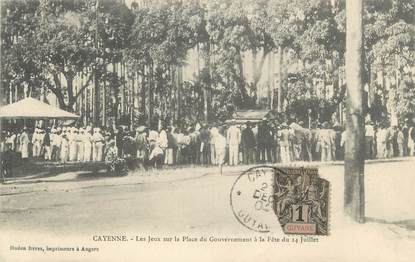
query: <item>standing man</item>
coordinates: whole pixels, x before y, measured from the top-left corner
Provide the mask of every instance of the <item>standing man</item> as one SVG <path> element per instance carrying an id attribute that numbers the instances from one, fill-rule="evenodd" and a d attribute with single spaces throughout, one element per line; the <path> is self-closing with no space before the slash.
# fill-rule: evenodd
<path id="1" fill-rule="evenodd" d="M 293 160 L 298 161 L 304 160 L 303 159 L 303 155 L 302 146 L 304 142 L 304 138 L 305 134 L 302 128 L 299 130 L 293 130 L 294 134 L 293 139 Z M 301 120 L 300 123 L 298 125 L 302 127 L 303 126 L 303 122 Z"/>
<path id="2" fill-rule="evenodd" d="M 365 147 L 366 159 L 372 159 L 374 156 L 374 136 L 375 132 L 374 131 L 374 127 L 372 121 L 368 121 L 365 126 Z"/>
<path id="3" fill-rule="evenodd" d="M 292 138 L 292 135 L 290 129 L 289 129 L 287 124 L 285 122 L 281 124 L 281 129 L 279 133 L 279 137 L 280 153 L 281 161 L 282 163 L 286 163 L 291 162 L 292 159 L 290 150 L 290 146 Z"/>
<path id="4" fill-rule="evenodd" d="M 159 138 L 159 134 L 154 127 L 155 126 L 152 126 L 148 134 L 149 149 L 150 153 L 152 150 Z"/>
<path id="5" fill-rule="evenodd" d="M 211 164 L 216 165 L 218 164 L 217 161 L 215 146 L 215 142 L 214 140 L 216 136 L 217 138 L 217 134 L 219 131 L 215 124 L 210 128 L 209 133 L 210 131 L 210 140 L 209 138 L 210 144 L 210 156 Z"/>
<path id="6" fill-rule="evenodd" d="M 382 122 L 379 126 L 379 128 L 377 134 L 377 148 L 378 158 L 383 158 L 387 157 L 387 146 L 388 134 L 387 129 L 386 129 L 384 124 Z"/>
<path id="7" fill-rule="evenodd" d="M 398 155 L 399 157 L 403 157 L 405 153 L 404 149 L 405 145 L 405 137 L 403 132 L 402 131 L 402 127 L 398 128 L 396 137 L 398 148 Z"/>
<path id="8" fill-rule="evenodd" d="M 93 160 L 94 162 L 101 161 L 103 160 L 102 155 L 103 157 L 103 150 L 104 142 L 104 138 L 100 132 L 100 128 L 94 128 L 94 134 L 92 135 L 93 147 Z"/>
<path id="9" fill-rule="evenodd" d="M 332 161 L 332 151 L 333 139 L 330 128 L 330 124 L 328 122 L 324 122 L 320 131 L 320 137 L 319 137 L 321 149 L 321 161 L 324 162 L 328 161 Z"/>
<path id="10" fill-rule="evenodd" d="M 163 158 L 165 162 L 164 162 L 166 165 L 166 162 L 169 157 L 168 155 L 167 157 L 167 151 L 166 153 L 168 146 L 168 140 L 167 133 L 165 128 L 160 128 L 160 130 L 157 143 L 159 147 L 163 150 Z"/>
<path id="11" fill-rule="evenodd" d="M 65 127 L 62 129 L 62 133 L 60 141 L 61 142 L 60 147 L 60 159 L 61 163 L 66 163 L 68 159 L 68 155 L 69 147 L 67 135 L 67 130 Z"/>
<path id="12" fill-rule="evenodd" d="M 123 142 L 124 134 L 124 130 L 120 125 L 116 130 L 115 142 L 116 144 L 118 157 L 120 157 L 120 159 L 123 155 L 123 146 L 124 140 Z"/>
<path id="13" fill-rule="evenodd" d="M 51 131 L 50 137 L 51 147 L 51 160 L 53 161 L 57 161 L 57 147 L 56 143 L 58 138 L 58 133 L 57 128 L 53 127 Z"/>
<path id="14" fill-rule="evenodd" d="M 34 158 L 38 158 L 40 154 L 41 143 L 40 138 L 40 129 L 36 127 L 32 136 L 32 140 L 33 148 L 32 153 Z"/>
<path id="15" fill-rule="evenodd" d="M 415 131 L 414 122 L 411 127 L 409 129 L 408 134 L 408 138 L 409 156 L 415 156 Z"/>
<path id="16" fill-rule="evenodd" d="M 403 156 L 408 156 L 409 150 L 408 141 L 409 143 L 409 129 L 408 124 L 409 120 L 407 119 L 405 119 L 405 121 L 401 129 L 404 137 L 403 148 Z"/>
<path id="17" fill-rule="evenodd" d="M 255 139 L 254 134 L 252 130 L 252 124 L 248 121 L 246 125 L 246 128 L 242 131 L 241 136 L 241 142 L 243 153 L 243 163 L 247 165 L 250 164 L 254 164 L 255 155 L 255 149 L 254 151 L 255 145 Z"/>
<path id="18" fill-rule="evenodd" d="M 92 139 L 91 131 L 91 127 L 89 126 L 88 125 L 85 129 L 84 136 L 83 135 L 84 153 L 84 157 L 83 161 L 85 162 L 89 162 L 91 161 L 92 143 L 91 139 Z"/>
<path id="19" fill-rule="evenodd" d="M 46 132 L 43 137 L 42 145 L 44 152 L 44 160 L 47 160 L 45 161 L 51 160 L 51 140 L 50 129 L 48 128 L 47 127 Z"/>
<path id="20" fill-rule="evenodd" d="M 224 134 L 224 127 L 220 127 L 215 135 L 214 141 L 215 141 L 216 161 L 216 162 L 218 165 L 222 165 L 225 161 L 226 151 L 226 145 L 227 145 L 226 141 L 226 137 L 223 135 L 221 134 Z"/>
<path id="21" fill-rule="evenodd" d="M 135 141 L 137 149 L 137 154 L 138 164 L 143 168 L 144 168 L 148 158 L 149 153 L 148 155 L 149 145 L 147 139 L 147 128 L 144 126 L 140 126 L 142 127 L 137 128 L 136 132 Z"/>
<path id="22" fill-rule="evenodd" d="M 172 126 L 168 126 L 166 129 L 167 140 L 168 142 L 165 156 L 166 156 L 165 160 L 165 164 L 172 165 L 176 163 L 176 154 L 178 145 L 176 139 L 172 133 L 173 129 Z"/>
<path id="23" fill-rule="evenodd" d="M 199 160 L 200 152 L 199 154 L 200 148 L 200 139 L 199 135 L 200 135 L 199 131 L 194 128 L 190 128 L 189 130 L 190 144 L 189 146 L 190 150 L 191 163 L 193 164 L 197 164 L 200 163 Z"/>
<path id="24" fill-rule="evenodd" d="M 23 131 L 20 137 L 21 155 L 22 159 L 27 159 L 29 156 L 29 147 L 30 141 L 26 126 L 25 128 L 24 126 Z"/>
<path id="25" fill-rule="evenodd" d="M 272 136 L 271 131 L 268 125 L 267 124 L 266 119 L 262 119 L 264 120 L 259 124 L 258 129 L 258 133 L 257 138 L 258 144 L 259 158 L 258 160 L 262 163 L 268 162 L 272 162 L 271 158 Z"/>
<path id="26" fill-rule="evenodd" d="M 209 164 L 210 150 L 210 133 L 206 124 L 205 124 L 201 127 L 200 132 L 200 160 L 202 165 L 207 165 Z"/>
<path id="27" fill-rule="evenodd" d="M 319 161 L 321 156 L 320 153 L 321 147 L 319 139 L 321 130 L 318 122 L 314 122 L 312 125 L 311 133 L 312 137 L 312 144 L 311 149 L 312 151 L 313 161 Z"/>
<path id="28" fill-rule="evenodd" d="M 388 145 L 389 143 L 388 152 L 388 157 L 391 157 L 398 156 L 399 152 L 398 154 L 397 134 L 397 127 L 396 125 L 392 125 L 388 130 L 389 134 Z"/>
<path id="29" fill-rule="evenodd" d="M 336 138 L 337 134 L 335 130 L 334 131 L 334 127 L 330 127 L 329 129 L 329 133 L 331 144 L 331 161 L 335 161 L 336 159 L 336 148 L 337 150 Z"/>
<path id="30" fill-rule="evenodd" d="M 68 136 L 69 148 L 69 161 L 73 162 L 77 160 L 77 143 L 76 138 L 77 140 L 78 131 L 75 127 L 71 127 L 70 130 L 70 132 Z"/>
<path id="31" fill-rule="evenodd" d="M 76 138 L 76 143 L 77 159 L 75 159 L 79 162 L 83 162 L 84 158 L 84 140 L 85 132 L 84 128 L 80 127 L 79 130 L 78 135 L 77 133 L 75 140 Z"/>
<path id="32" fill-rule="evenodd" d="M 239 162 L 239 146 L 241 139 L 241 134 L 239 129 L 236 125 L 236 122 L 233 118 L 232 123 L 230 127 L 227 132 L 227 142 L 229 146 L 229 164 L 232 165 L 237 165 Z"/>
<path id="33" fill-rule="evenodd" d="M 304 135 L 304 140 L 302 148 L 303 148 L 303 156 L 304 160 L 311 161 L 309 162 L 313 161 L 313 156 L 312 152 L 313 148 L 313 135 L 310 129 L 308 128 L 303 127 Z"/>

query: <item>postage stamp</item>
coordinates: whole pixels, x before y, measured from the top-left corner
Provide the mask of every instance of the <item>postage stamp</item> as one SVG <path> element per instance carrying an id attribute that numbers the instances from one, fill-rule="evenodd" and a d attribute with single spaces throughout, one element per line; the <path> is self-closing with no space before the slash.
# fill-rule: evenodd
<path id="1" fill-rule="evenodd" d="M 252 230 L 259 232 L 272 232 L 277 230 L 276 227 L 281 227 L 283 232 L 289 234 L 328 235 L 329 197 L 329 182 L 319 177 L 317 168 L 303 167 L 286 167 L 258 166 L 247 170 L 237 178 L 232 187 L 230 195 L 230 202 L 233 213 L 238 221 L 244 226 Z"/>
<path id="2" fill-rule="evenodd" d="M 328 235 L 329 196 L 329 182 L 319 177 L 317 168 L 299 168 L 292 167 L 288 168 L 276 168 L 274 178 L 274 195 L 273 207 L 285 234 L 301 234 L 324 235 Z"/>

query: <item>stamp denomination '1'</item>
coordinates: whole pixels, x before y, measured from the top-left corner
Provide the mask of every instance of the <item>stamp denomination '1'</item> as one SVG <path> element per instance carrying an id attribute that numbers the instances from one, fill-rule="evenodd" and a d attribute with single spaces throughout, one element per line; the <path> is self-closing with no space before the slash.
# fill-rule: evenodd
<path id="1" fill-rule="evenodd" d="M 319 177 L 317 168 L 299 168 L 291 167 L 289 168 L 275 168 L 274 183 L 274 210 L 285 233 L 290 234 L 328 235 L 328 217 L 329 211 L 328 207 L 329 195 L 329 182 Z"/>
<path id="2" fill-rule="evenodd" d="M 237 178 L 231 190 L 230 199 L 233 212 L 237 220 L 244 226 L 252 230 L 259 232 L 267 232 L 274 231 L 275 227 L 272 227 L 277 219 L 285 234 L 294 234 L 327 235 L 328 231 L 328 217 L 329 183 L 318 176 L 318 170 L 315 168 L 292 167 L 282 168 L 267 166 L 258 166 L 250 169 L 246 171 Z"/>

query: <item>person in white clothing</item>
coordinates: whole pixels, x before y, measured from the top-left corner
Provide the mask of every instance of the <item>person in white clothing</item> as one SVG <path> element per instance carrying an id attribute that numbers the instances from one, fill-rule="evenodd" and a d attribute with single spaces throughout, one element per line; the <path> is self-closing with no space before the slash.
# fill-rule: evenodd
<path id="1" fill-rule="evenodd" d="M 232 124 L 228 130 L 227 133 L 227 143 L 229 146 L 229 165 L 235 165 L 239 164 L 239 146 L 241 139 L 241 134 L 240 130 L 236 125 L 236 121 L 232 119 Z"/>
<path id="2" fill-rule="evenodd" d="M 164 152 L 165 150 L 168 146 L 168 142 L 167 133 L 165 129 L 162 129 L 159 134 L 158 139 L 157 141 L 159 146 L 163 149 Z"/>
<path id="3" fill-rule="evenodd" d="M 30 141 L 26 126 L 25 128 L 24 126 L 22 134 L 20 136 L 20 150 L 22 159 L 27 159 L 29 156 L 29 147 Z"/>
<path id="4" fill-rule="evenodd" d="M 68 129 L 67 127 L 63 127 L 62 130 L 62 132 L 60 136 L 60 143 L 61 141 L 60 148 L 60 157 L 59 157 L 61 162 L 67 162 L 68 160 L 69 147 L 68 140 Z M 65 145 L 66 147 L 65 149 L 61 146 Z M 65 139 L 67 141 L 62 141 Z"/>
<path id="5" fill-rule="evenodd" d="M 34 132 L 32 136 L 32 153 L 34 158 L 36 158 L 40 156 L 41 142 L 41 137 L 40 139 L 41 133 L 40 135 L 40 130 L 39 128 L 35 128 Z"/>
<path id="6" fill-rule="evenodd" d="M 218 129 L 218 132 L 214 133 L 214 140 L 215 146 L 216 158 L 215 163 L 219 165 L 221 165 L 223 164 L 225 160 L 226 150 L 227 140 L 226 142 L 226 137 L 221 134 Z"/>
<path id="7" fill-rule="evenodd" d="M 377 133 L 377 148 L 378 158 L 383 158 L 387 157 L 387 147 L 388 135 L 388 131 L 383 124 L 380 127 L 380 128 Z"/>
<path id="8" fill-rule="evenodd" d="M 79 162 L 83 162 L 84 160 L 84 143 L 85 129 L 83 128 L 79 128 L 79 132 L 76 137 L 77 156 L 77 161 Z"/>
<path id="9" fill-rule="evenodd" d="M 102 157 L 103 155 L 104 138 L 102 135 L 100 131 L 100 128 L 94 128 L 94 132 L 92 136 L 93 146 L 93 161 L 102 161 L 103 159 Z"/>
<path id="10" fill-rule="evenodd" d="M 71 161 L 72 162 L 77 160 L 77 143 L 76 138 L 77 140 L 78 131 L 75 127 L 71 127 L 73 128 L 70 128 L 70 133 L 68 134 L 69 152 L 69 161 Z"/>
<path id="11" fill-rule="evenodd" d="M 150 148 L 150 152 L 154 146 L 159 139 L 159 134 L 156 130 L 152 129 L 149 132 L 148 136 L 148 140 Z"/>
<path id="12" fill-rule="evenodd" d="M 409 156 L 415 156 L 415 126 L 414 128 L 413 126 L 409 128 L 408 135 L 408 144 L 409 152 Z"/>
<path id="13" fill-rule="evenodd" d="M 7 146 L 9 150 L 14 151 L 15 151 L 16 147 L 16 134 L 12 132 L 8 132 L 7 135 L 6 142 L 6 146 Z"/>
<path id="14" fill-rule="evenodd" d="M 69 144 L 67 136 L 67 132 L 66 128 L 64 128 L 62 133 L 60 141 L 61 141 L 60 150 L 60 159 L 61 163 L 66 163 L 68 159 L 68 156 Z"/>
<path id="15" fill-rule="evenodd" d="M 86 162 L 90 162 L 91 160 L 92 143 L 91 141 L 92 137 L 91 132 L 91 127 L 89 126 L 87 126 L 85 130 L 83 138 L 84 150 L 84 157 L 83 161 Z"/>

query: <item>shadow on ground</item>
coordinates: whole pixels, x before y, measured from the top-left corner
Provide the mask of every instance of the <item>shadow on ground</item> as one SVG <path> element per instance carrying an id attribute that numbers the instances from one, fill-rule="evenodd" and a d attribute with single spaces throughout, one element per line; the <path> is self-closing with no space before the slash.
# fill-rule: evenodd
<path id="1" fill-rule="evenodd" d="M 415 231 L 415 219 L 402 220 L 396 221 L 390 221 L 383 219 L 367 217 L 366 220 L 368 222 L 378 223 L 383 224 L 393 225 L 398 226 L 405 229 L 409 231 Z"/>
<path id="2" fill-rule="evenodd" d="M 74 182 L 79 181 L 95 180 L 115 176 L 108 173 L 103 162 L 87 163 L 67 163 L 63 164 L 46 162 L 36 162 L 28 161 L 26 162 L 20 162 L 19 165 L 14 165 L 13 172 L 11 175 L 5 177 L 5 182 L 2 184 L 13 185 L 33 184 L 40 183 Z"/>

